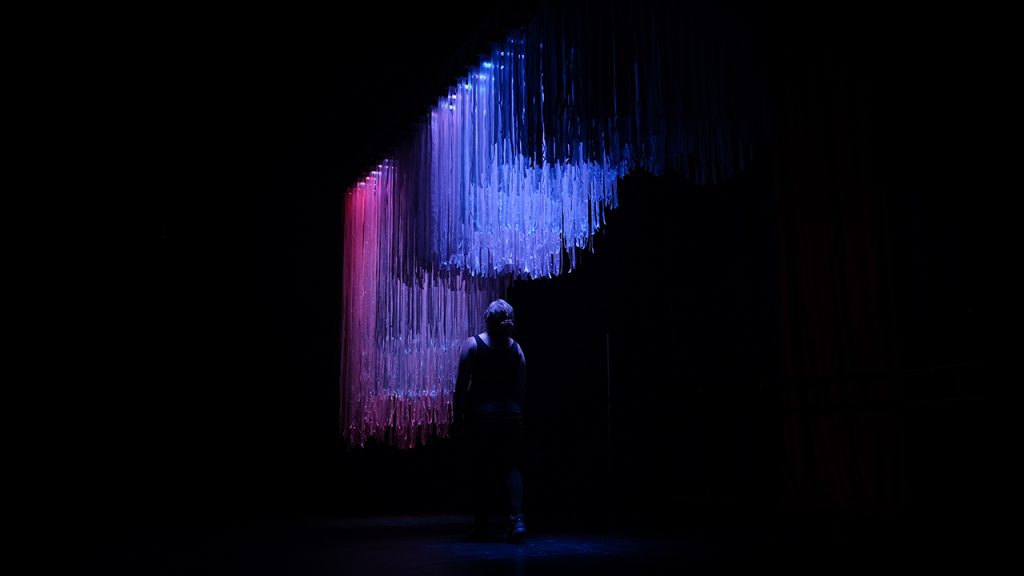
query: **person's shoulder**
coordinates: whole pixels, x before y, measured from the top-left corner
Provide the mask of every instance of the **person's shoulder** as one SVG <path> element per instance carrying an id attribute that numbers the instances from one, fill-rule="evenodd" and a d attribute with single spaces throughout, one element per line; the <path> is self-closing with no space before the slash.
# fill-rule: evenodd
<path id="1" fill-rule="evenodd" d="M 470 361 L 475 356 L 477 348 L 476 342 L 474 337 L 469 337 L 462 342 L 459 348 L 459 352 L 460 362 Z"/>

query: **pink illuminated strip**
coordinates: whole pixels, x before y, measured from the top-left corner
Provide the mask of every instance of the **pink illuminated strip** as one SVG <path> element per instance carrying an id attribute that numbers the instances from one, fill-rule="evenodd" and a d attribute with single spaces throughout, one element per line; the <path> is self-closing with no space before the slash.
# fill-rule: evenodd
<path id="1" fill-rule="evenodd" d="M 393 232 L 395 213 L 391 208 L 395 193 L 395 168 L 387 163 L 351 191 L 346 200 L 343 288 L 342 379 L 342 417 L 345 435 L 352 443 L 362 446 L 370 439 L 409 448 L 434 436 L 446 436 L 450 419 L 452 391 L 456 375 L 459 345 L 467 336 L 481 329 L 482 311 L 499 293 L 497 280 L 474 278 L 459 271 L 404 277 L 401 268 L 406 246 Z"/>

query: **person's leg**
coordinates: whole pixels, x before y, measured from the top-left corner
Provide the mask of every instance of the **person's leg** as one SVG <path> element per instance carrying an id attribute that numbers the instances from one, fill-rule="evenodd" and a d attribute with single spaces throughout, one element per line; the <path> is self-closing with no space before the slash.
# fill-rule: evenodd
<path id="1" fill-rule="evenodd" d="M 510 541 L 521 542 L 525 537 L 526 533 L 523 512 L 523 483 L 520 469 L 523 457 L 523 433 L 521 420 L 515 420 L 505 423 L 503 432 L 502 443 L 503 458 L 502 459 L 507 508 L 509 516 L 509 525 L 506 536 Z"/>
<path id="2" fill-rule="evenodd" d="M 486 444 L 482 431 L 478 425 L 469 430 L 471 437 L 470 461 L 471 471 L 470 477 L 471 485 L 471 496 L 473 516 L 473 536 L 481 536 L 487 531 L 488 487 L 490 483 L 489 465 L 486 452 Z"/>
<path id="3" fill-rule="evenodd" d="M 507 495 L 508 515 L 518 515 L 522 514 L 523 486 L 521 474 L 518 466 L 512 466 L 507 469 L 505 483 L 505 487 Z"/>

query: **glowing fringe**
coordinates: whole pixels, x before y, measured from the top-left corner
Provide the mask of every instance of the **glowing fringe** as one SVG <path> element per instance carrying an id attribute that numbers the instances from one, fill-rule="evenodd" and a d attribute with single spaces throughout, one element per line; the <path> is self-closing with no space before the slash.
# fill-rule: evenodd
<path id="1" fill-rule="evenodd" d="M 437 104 L 424 131 L 429 129 L 431 225 L 431 259 L 442 268 L 466 269 L 477 275 L 527 277 L 550 276 L 562 273 L 562 251 L 569 249 L 571 269 L 575 264 L 575 250 L 584 248 L 595 231 L 604 223 L 605 210 L 617 204 L 617 179 L 624 174 L 620 167 L 611 164 L 606 156 L 591 159 L 580 141 L 561 158 L 545 161 L 527 155 L 528 117 L 527 103 L 531 98 L 525 54 L 520 50 L 522 39 L 512 38 Z M 541 149 L 547 146 L 541 137 Z"/>
<path id="2" fill-rule="evenodd" d="M 342 381 L 348 383 L 342 394 L 346 437 L 361 446 L 370 438 L 408 448 L 425 441 L 432 435 L 446 435 L 451 411 L 451 393 L 456 375 L 459 343 L 477 328 L 485 306 L 498 296 L 499 285 L 496 279 L 473 278 L 461 272 L 404 274 L 397 265 L 406 247 L 405 239 L 390 233 L 402 212 L 394 210 L 395 170 L 385 163 L 346 198 L 343 308 L 345 312 L 342 339 Z"/>
<path id="3" fill-rule="evenodd" d="M 702 184 L 741 170 L 749 155 L 750 87 L 745 61 L 727 57 L 721 43 L 738 36 L 718 20 L 697 18 L 670 23 L 653 11 L 638 10 L 624 14 L 590 14 L 586 26 L 566 12 L 550 12 L 504 42 L 444 96 L 409 141 L 349 192 L 346 202 L 343 282 L 342 415 L 345 437 L 358 446 L 371 439 L 407 447 L 447 433 L 460 341 L 482 329 L 482 312 L 508 279 L 558 275 L 575 267 L 577 251 L 592 246 L 591 237 L 605 222 L 605 211 L 618 205 L 617 181 L 630 170 L 643 169 L 659 175 L 669 167 Z"/>

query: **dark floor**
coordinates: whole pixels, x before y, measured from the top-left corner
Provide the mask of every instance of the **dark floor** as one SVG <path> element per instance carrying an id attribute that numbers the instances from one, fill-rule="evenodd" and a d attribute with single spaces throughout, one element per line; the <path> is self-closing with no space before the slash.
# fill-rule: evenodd
<path id="1" fill-rule="evenodd" d="M 696 536 L 687 540 L 663 535 L 630 535 L 606 533 L 535 533 L 521 546 L 502 542 L 499 528 L 491 541 L 478 542 L 467 539 L 468 518 L 449 516 L 422 517 L 381 517 L 311 521 L 263 522 L 198 530 L 194 528 L 126 529 L 96 544 L 81 560 L 87 573 L 188 574 L 368 574 L 372 575 L 395 574 L 559 574 L 680 573 L 702 574 L 713 572 L 708 550 Z"/>
<path id="2" fill-rule="evenodd" d="M 826 544 L 831 537 L 822 534 L 817 542 L 805 539 L 802 544 L 779 545 L 781 534 L 735 526 L 727 528 L 651 533 L 533 531 L 524 545 L 502 543 L 499 532 L 493 541 L 477 542 L 466 539 L 470 519 L 456 516 L 421 516 L 220 523 L 216 528 L 209 525 L 122 526 L 117 529 L 83 534 L 90 544 L 76 560 L 84 573 L 177 574 L 366 574 L 370 575 L 501 574 L 708 574 L 762 572 L 850 574 L 859 573 L 900 573 L 922 563 L 902 553 L 913 551 L 899 546 L 887 550 L 866 543 Z M 919 550 L 932 565 L 947 552 L 927 547 Z"/>

